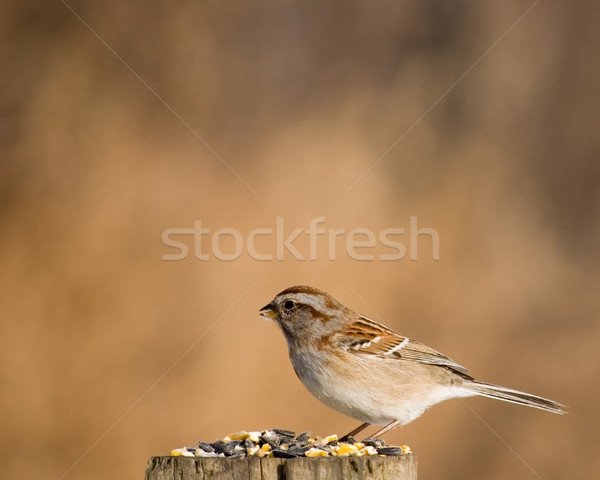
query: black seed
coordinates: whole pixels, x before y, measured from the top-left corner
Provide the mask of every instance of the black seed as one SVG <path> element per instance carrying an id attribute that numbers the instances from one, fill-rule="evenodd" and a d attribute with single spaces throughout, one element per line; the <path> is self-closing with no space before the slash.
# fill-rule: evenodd
<path id="1" fill-rule="evenodd" d="M 248 438 L 247 438 L 243 441 L 242 446 L 246 449 L 247 449 L 255 447 L 255 445 L 253 441 Z"/>
<path id="2" fill-rule="evenodd" d="M 221 453 L 225 445 L 225 442 L 222 440 L 221 439 L 217 440 L 209 445 L 213 448 L 213 452 L 214 451 Z"/>
<path id="3" fill-rule="evenodd" d="M 236 446 L 235 447 L 233 453 L 231 456 L 245 456 L 247 455 L 246 450 L 241 444 Z"/>
<path id="4" fill-rule="evenodd" d="M 198 443 L 198 447 L 202 450 L 206 452 L 211 453 L 215 451 L 215 449 L 209 444 L 205 442 L 199 441 Z"/>
<path id="5" fill-rule="evenodd" d="M 287 449 L 288 453 L 292 454 L 295 456 L 304 456 L 305 452 L 309 450 L 310 450 L 311 446 L 293 446 Z"/>
<path id="6" fill-rule="evenodd" d="M 381 448 L 377 448 L 377 450 L 378 454 L 383 455 L 388 455 L 392 456 L 397 455 L 402 455 L 402 449 L 399 447 L 379 447 Z"/>
<path id="7" fill-rule="evenodd" d="M 270 445 L 272 449 L 280 447 L 281 439 L 275 432 L 268 430 L 267 431 L 263 432 L 260 437 L 260 443 L 261 445 L 265 444 L 269 444 Z"/>
<path id="8" fill-rule="evenodd" d="M 230 456 L 234 455 L 235 451 L 235 447 L 239 445 L 241 442 L 236 440 L 227 442 L 225 442 L 222 440 L 218 440 L 211 444 L 214 449 L 217 453 L 222 453 L 226 455 L 226 456 Z"/>
<path id="9" fill-rule="evenodd" d="M 295 437 L 295 432 L 293 431 L 282 429 L 273 429 L 272 431 L 283 437 L 287 437 L 291 439 Z"/>
<path id="10" fill-rule="evenodd" d="M 185 449 L 189 452 L 195 453 L 194 452 L 196 451 L 196 447 L 185 447 Z"/>
<path id="11" fill-rule="evenodd" d="M 302 433 L 295 438 L 295 441 L 299 444 L 307 444 L 310 438 L 310 431 L 309 431 Z"/>
<path id="12" fill-rule="evenodd" d="M 370 437 L 365 439 L 361 442 L 363 443 L 367 446 L 369 446 L 377 448 L 383 447 L 385 446 L 385 442 L 378 438 L 374 438 Z"/>
<path id="13" fill-rule="evenodd" d="M 233 440 L 225 443 L 227 449 L 233 452 L 242 442 L 237 440 Z"/>
<path id="14" fill-rule="evenodd" d="M 230 455 L 226 455 L 226 456 L 231 457 L 235 457 L 246 456 L 246 453 L 242 451 L 234 450 Z"/>
<path id="15" fill-rule="evenodd" d="M 272 452 L 274 457 L 283 458 L 293 458 L 297 456 L 299 456 L 288 450 L 278 449 L 273 449 Z"/>

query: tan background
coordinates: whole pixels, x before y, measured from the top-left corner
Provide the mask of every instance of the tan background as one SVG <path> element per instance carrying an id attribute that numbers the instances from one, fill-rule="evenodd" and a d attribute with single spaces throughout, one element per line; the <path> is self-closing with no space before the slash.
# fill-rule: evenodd
<path id="1" fill-rule="evenodd" d="M 68 4 L 108 45 L 104 45 L 62 2 L 5 2 L 1 15 L 0 297 L 2 325 L 0 423 L 3 478 L 85 479 L 142 478 L 147 458 L 202 439 L 211 441 L 232 431 L 279 427 L 322 434 L 344 433 L 357 423 L 317 403 L 294 376 L 280 332 L 257 316 L 257 310 L 287 285 L 308 284 L 327 290 L 342 302 L 444 352 L 482 379 L 537 393 L 570 405 L 565 417 L 485 399 L 445 402 L 413 423 L 386 436 L 388 443 L 410 445 L 419 457 L 420 478 L 537 478 L 517 456 L 543 479 L 589 478 L 600 469 L 598 420 L 600 235 L 598 7 L 592 3 L 539 2 L 510 30 L 533 3 L 525 2 L 352 2 L 272 2 L 259 5 L 199 1 L 90 3 L 74 0 Z M 319 238 L 316 261 L 255 261 L 245 251 L 236 261 L 162 261 L 163 254 L 176 253 L 160 241 L 165 228 L 189 228 L 198 219 L 209 229 L 235 228 L 245 237 L 255 227 L 275 228 L 277 215 L 284 218 L 286 235 L 324 215 L 327 228 L 408 228 L 411 215 L 440 234 L 440 262 L 432 261 L 430 240 L 420 239 L 419 261 L 357 261 L 348 257 L 340 240 L 337 261 L 327 259 L 327 239 Z M 257 250 L 275 255 L 274 238 L 258 237 Z M 247 188 L 190 130 L 194 130 L 251 188 Z M 401 136 L 401 140 L 345 197 L 345 193 Z M 308 256 L 309 242 L 304 235 L 294 245 Z M 380 244 L 372 253 L 392 253 Z M 223 251 L 234 247 L 223 238 Z"/>

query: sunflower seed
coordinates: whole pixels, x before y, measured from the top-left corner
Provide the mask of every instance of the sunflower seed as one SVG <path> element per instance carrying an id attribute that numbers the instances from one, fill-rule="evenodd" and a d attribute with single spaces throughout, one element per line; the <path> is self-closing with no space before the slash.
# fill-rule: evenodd
<path id="1" fill-rule="evenodd" d="M 214 449 L 217 453 L 222 453 L 227 456 L 231 456 L 235 454 L 239 454 L 239 452 L 236 452 L 235 449 L 241 442 L 236 440 L 228 441 L 230 442 L 225 442 L 222 440 L 218 440 L 211 444 Z"/>
<path id="2" fill-rule="evenodd" d="M 293 431 L 282 429 L 273 429 L 272 431 L 276 433 L 282 437 L 287 437 L 291 439 L 293 439 L 295 436 L 295 432 Z"/>
<path id="3" fill-rule="evenodd" d="M 378 454 L 383 455 L 393 456 L 396 455 L 402 455 L 403 453 L 402 449 L 399 447 L 391 447 L 387 446 L 389 447 L 381 447 L 377 448 L 377 450 Z"/>
<path id="4" fill-rule="evenodd" d="M 310 438 L 310 431 L 309 431 L 299 434 L 295 439 L 296 443 L 300 444 L 301 445 L 307 445 Z"/>
<path id="5" fill-rule="evenodd" d="M 385 442 L 378 438 L 374 438 L 370 437 L 365 439 L 361 442 L 363 443 L 367 446 L 371 446 L 377 448 L 383 447 L 385 446 Z"/>
<path id="6" fill-rule="evenodd" d="M 287 451 L 295 456 L 304 456 L 305 452 L 309 450 L 312 447 L 308 445 L 303 446 L 297 445 L 293 445 L 295 446 L 290 446 Z"/>
<path id="7" fill-rule="evenodd" d="M 288 450 L 278 449 L 273 449 L 272 452 L 274 457 L 281 458 L 293 458 L 297 456 L 298 456 Z"/>
<path id="8" fill-rule="evenodd" d="M 265 443 L 269 444 L 273 449 L 280 447 L 281 439 L 279 435 L 273 431 L 269 430 L 265 430 L 267 431 L 263 432 L 260 438 L 261 444 L 265 444 Z"/>
<path id="9" fill-rule="evenodd" d="M 211 453 L 215 452 L 215 449 L 210 444 L 205 442 L 199 441 L 198 443 L 198 447 L 205 452 Z"/>

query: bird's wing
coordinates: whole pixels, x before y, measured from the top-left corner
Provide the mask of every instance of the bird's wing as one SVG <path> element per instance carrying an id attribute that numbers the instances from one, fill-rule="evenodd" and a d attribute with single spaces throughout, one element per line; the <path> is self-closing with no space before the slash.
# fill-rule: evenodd
<path id="1" fill-rule="evenodd" d="M 383 358 L 420 362 L 426 364 L 444 366 L 463 373 L 469 371 L 441 353 L 421 343 L 399 335 L 387 327 L 363 316 L 359 316 L 357 320 L 348 326 L 343 333 L 338 332 L 334 336 L 333 341 L 336 346 L 348 352 L 359 355 L 373 355 Z"/>

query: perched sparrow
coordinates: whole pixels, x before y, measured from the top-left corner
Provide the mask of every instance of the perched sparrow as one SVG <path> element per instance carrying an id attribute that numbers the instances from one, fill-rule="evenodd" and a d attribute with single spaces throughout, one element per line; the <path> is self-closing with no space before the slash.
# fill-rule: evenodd
<path id="1" fill-rule="evenodd" d="M 565 413 L 565 407 L 554 401 L 520 391 L 478 381 L 469 376 L 466 369 L 432 348 L 398 334 L 387 327 L 352 311 L 324 292 L 308 286 L 295 286 L 282 291 L 267 305 L 260 310 L 261 317 L 277 321 L 287 341 L 290 360 L 297 375 L 308 390 L 321 401 L 331 408 L 365 423 L 345 436 L 355 435 L 371 424 L 387 425 L 374 435 L 379 436 L 397 426 L 406 424 L 418 417 L 429 407 L 447 399 L 480 395 L 537 408 L 560 414 Z"/>

